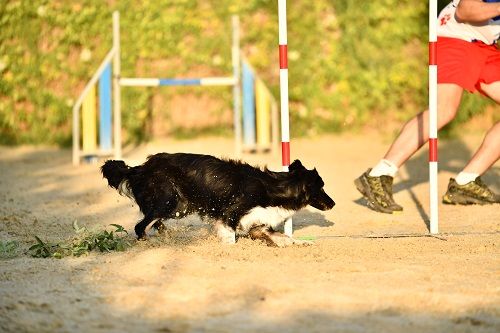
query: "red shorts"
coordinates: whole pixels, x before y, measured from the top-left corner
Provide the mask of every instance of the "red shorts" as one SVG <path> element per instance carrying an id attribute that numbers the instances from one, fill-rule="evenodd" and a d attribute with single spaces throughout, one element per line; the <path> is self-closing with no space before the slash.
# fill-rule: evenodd
<path id="1" fill-rule="evenodd" d="M 437 48 L 438 83 L 453 83 L 458 85 L 471 92 L 477 91 L 484 93 L 480 88 L 480 83 L 491 83 L 496 81 L 500 81 L 500 51 L 496 45 L 488 45 L 481 42 L 469 42 L 454 38 L 438 37 Z"/>

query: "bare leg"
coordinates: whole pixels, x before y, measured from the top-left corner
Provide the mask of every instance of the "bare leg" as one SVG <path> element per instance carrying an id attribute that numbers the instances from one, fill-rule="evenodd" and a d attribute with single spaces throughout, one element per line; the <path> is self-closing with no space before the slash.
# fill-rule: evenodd
<path id="1" fill-rule="evenodd" d="M 500 122 L 497 122 L 486 134 L 484 139 L 481 145 L 472 158 L 463 170 L 464 172 L 482 174 L 492 166 L 500 157 Z M 482 90 L 493 100 L 500 104 L 500 81 L 489 84 L 481 84 Z"/>
<path id="2" fill-rule="evenodd" d="M 428 128 L 428 110 L 420 113 L 407 122 L 403 127 L 399 135 L 389 149 L 384 158 L 392 162 L 398 167 L 408 160 L 419 148 L 427 142 L 429 137 Z M 460 86 L 453 84 L 438 84 L 438 121 L 437 125 L 439 129 L 449 123 L 455 116 L 461 100 L 463 90 Z"/>
<path id="3" fill-rule="evenodd" d="M 486 134 L 484 139 L 481 145 L 472 158 L 462 171 L 470 173 L 475 173 L 481 175 L 493 165 L 500 157 L 500 122 L 497 122 Z"/>
<path id="4" fill-rule="evenodd" d="M 481 89 L 493 100 L 497 103 L 500 104 L 500 81 L 499 81 L 488 84 L 481 83 Z"/>

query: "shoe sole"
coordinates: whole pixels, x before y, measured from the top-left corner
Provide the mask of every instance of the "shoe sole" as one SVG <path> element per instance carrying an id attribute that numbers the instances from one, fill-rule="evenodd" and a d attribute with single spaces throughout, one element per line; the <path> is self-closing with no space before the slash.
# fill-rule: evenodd
<path id="1" fill-rule="evenodd" d="M 494 204 L 494 202 L 489 202 L 474 198 L 461 196 L 451 197 L 447 194 L 445 194 L 442 199 L 443 204 L 456 205 L 483 205 Z"/>
<path id="2" fill-rule="evenodd" d="M 371 209 L 377 212 L 389 214 L 393 214 L 394 211 L 392 210 L 381 207 L 374 204 L 370 197 L 364 190 L 365 186 L 363 186 L 363 184 L 362 179 L 358 178 L 356 179 L 355 179 L 354 183 L 357 189 L 363 196 L 367 201 L 367 206 Z"/>

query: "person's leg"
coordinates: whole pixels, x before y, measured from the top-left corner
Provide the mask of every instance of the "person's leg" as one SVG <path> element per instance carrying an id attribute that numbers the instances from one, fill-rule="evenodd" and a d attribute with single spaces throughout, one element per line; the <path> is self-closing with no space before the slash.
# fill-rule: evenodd
<path id="1" fill-rule="evenodd" d="M 500 80 L 489 84 L 481 83 L 480 86 L 483 91 L 484 92 L 493 100 L 497 103 L 500 104 Z"/>
<path id="2" fill-rule="evenodd" d="M 483 183 L 480 176 L 490 168 L 500 157 L 500 122 L 497 122 L 486 134 L 482 143 L 471 159 L 462 171 L 457 175 L 456 179 L 450 179 L 447 191 L 443 197 L 443 202 L 449 204 L 485 204 L 500 203 L 500 195 L 496 194 Z M 500 81 L 489 84 L 481 84 L 481 89 L 492 99 L 500 104 Z"/>
<path id="3" fill-rule="evenodd" d="M 482 143 L 478 150 L 475 153 L 472 158 L 468 163 L 463 170 L 463 172 L 474 173 L 480 175 L 487 171 L 500 157 L 500 122 L 497 122 L 486 134 Z"/>
<path id="4" fill-rule="evenodd" d="M 500 122 L 497 122 L 487 133 L 481 145 L 464 169 L 454 178 L 450 179 L 447 190 L 442 199 L 443 203 L 450 204 L 460 204 L 464 205 L 475 204 L 489 204 L 500 203 L 500 195 L 495 193 L 481 180 L 480 176 L 494 164 L 500 157 Z"/>
<path id="5" fill-rule="evenodd" d="M 429 135 L 428 127 L 429 110 L 420 113 L 414 117 L 404 125 L 400 133 L 393 143 L 384 157 L 384 159 L 390 161 L 399 168 L 405 162 L 428 141 Z M 463 88 L 455 84 L 438 84 L 438 116 L 437 123 L 438 129 L 442 128 L 454 118 L 459 107 L 463 91 Z"/>
<path id="6" fill-rule="evenodd" d="M 462 171 L 457 177 L 457 182 L 462 185 L 469 181 L 473 181 L 478 176 L 487 171 L 500 157 L 500 123 L 496 123 L 486 134 L 482 144 Z M 500 104 L 500 80 L 489 84 L 481 83 L 480 87 L 486 95 L 499 104 Z"/>
<path id="7" fill-rule="evenodd" d="M 404 125 L 399 135 L 393 143 L 384 157 L 373 169 L 369 169 L 354 181 L 357 190 L 368 200 L 368 206 L 374 210 L 385 213 L 390 213 L 403 210 L 402 206 L 396 203 L 392 194 L 392 186 L 393 178 L 399 167 L 417 151 L 424 143 L 428 141 L 428 109 L 413 118 Z M 438 128 L 441 128 L 448 123 L 455 117 L 461 98 L 463 92 L 463 88 L 455 84 L 438 84 Z"/>

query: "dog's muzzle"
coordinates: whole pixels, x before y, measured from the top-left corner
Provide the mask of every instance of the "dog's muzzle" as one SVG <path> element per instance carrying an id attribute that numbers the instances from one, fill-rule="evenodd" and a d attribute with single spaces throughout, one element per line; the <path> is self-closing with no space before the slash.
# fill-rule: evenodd
<path id="1" fill-rule="evenodd" d="M 335 206 L 335 203 L 333 199 L 327 194 L 322 190 L 319 196 L 311 200 L 310 205 L 313 207 L 323 211 L 331 209 Z"/>

